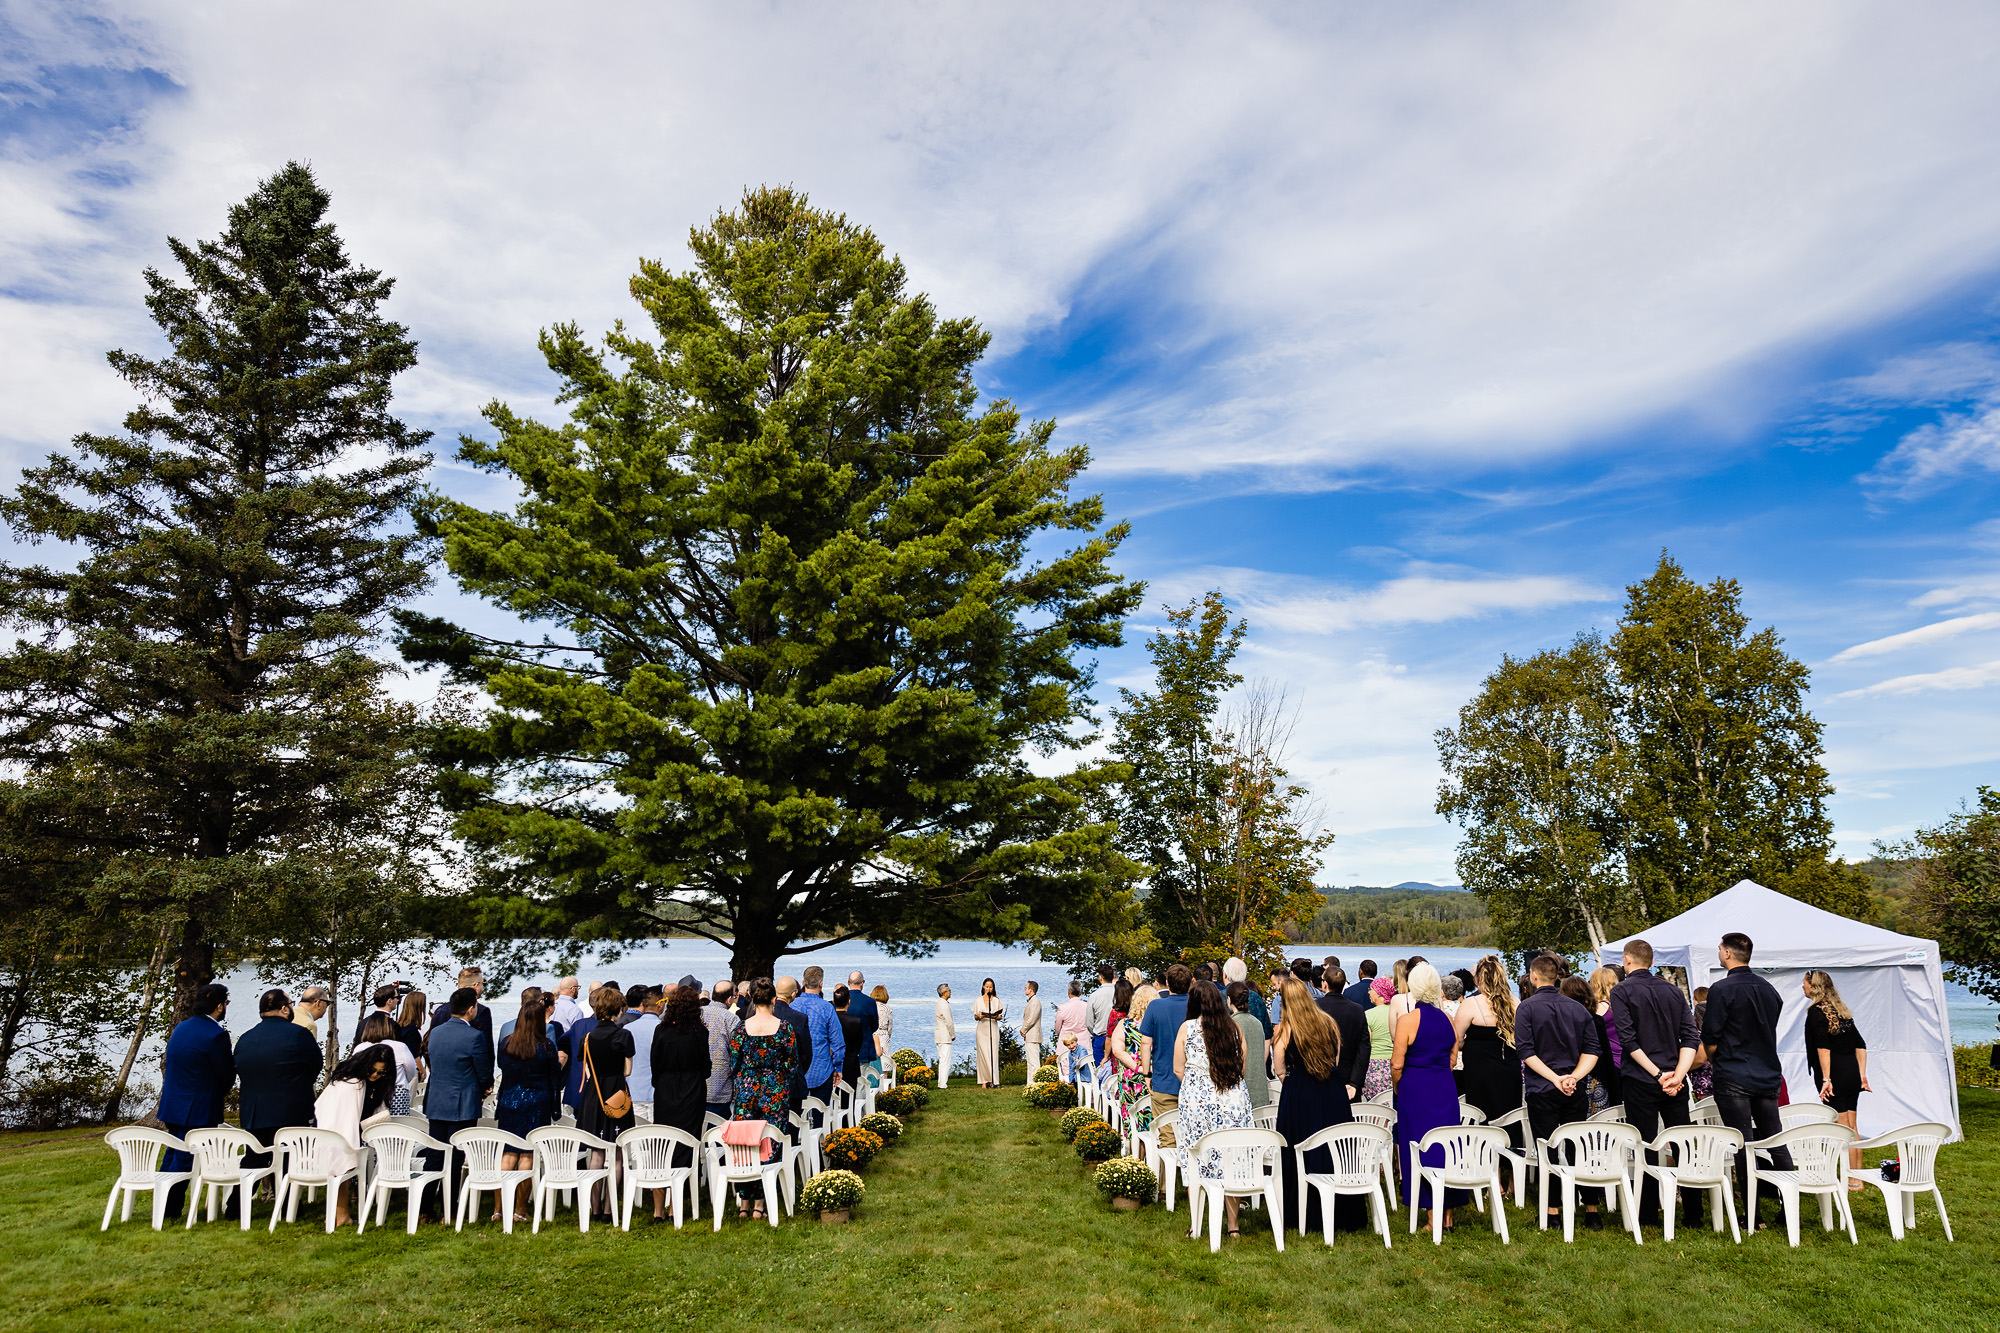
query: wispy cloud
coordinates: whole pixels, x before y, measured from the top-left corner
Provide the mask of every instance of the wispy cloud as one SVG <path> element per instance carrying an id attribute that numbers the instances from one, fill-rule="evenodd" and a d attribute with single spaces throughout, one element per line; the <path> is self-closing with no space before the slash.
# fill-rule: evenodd
<path id="1" fill-rule="evenodd" d="M 2000 471 L 2000 403 L 1982 405 L 1978 410 L 1926 424 L 1906 434 L 1861 481 L 1875 493 L 1906 499 L 1930 493 L 1951 480 L 1971 473 Z"/>
<path id="2" fill-rule="evenodd" d="M 1934 643 L 1974 632 L 2000 627 L 2000 611 L 1955 618 L 1855 645 L 1835 654 L 1830 661 L 1840 663 L 1883 655 L 1910 647 Z"/>
<path id="3" fill-rule="evenodd" d="M 1859 689 L 1847 691 L 1834 697 L 1842 699 L 1970 690 L 2000 682 L 2000 659 L 1975 666 L 1951 668 L 1935 672 L 1899 676 Z"/>
<path id="4" fill-rule="evenodd" d="M 1611 601 L 1614 591 L 1564 575 L 1496 576 L 1444 566 L 1413 565 L 1405 572 L 1370 586 L 1345 586 L 1325 581 L 1240 568 L 1214 567 L 1180 573 L 1158 582 L 1155 587 L 1173 597 L 1192 596 L 1207 588 L 1220 588 L 1258 631 L 1321 636 L 1357 630 L 1433 624 L 1542 610 L 1565 605 Z"/>

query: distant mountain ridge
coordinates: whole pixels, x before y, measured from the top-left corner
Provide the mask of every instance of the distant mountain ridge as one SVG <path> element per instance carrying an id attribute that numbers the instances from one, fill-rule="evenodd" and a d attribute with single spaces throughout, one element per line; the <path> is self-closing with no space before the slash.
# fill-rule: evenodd
<path id="1" fill-rule="evenodd" d="M 1427 882 L 1406 881 L 1390 886 L 1350 885 L 1344 886 L 1319 886 L 1319 891 L 1327 895 L 1352 894 L 1429 893 L 1464 893 L 1464 887 L 1456 885 L 1439 885 Z"/>

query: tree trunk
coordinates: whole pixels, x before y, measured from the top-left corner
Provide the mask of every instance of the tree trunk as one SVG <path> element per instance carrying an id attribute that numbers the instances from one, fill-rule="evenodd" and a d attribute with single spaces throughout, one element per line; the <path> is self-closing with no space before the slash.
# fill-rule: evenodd
<path id="1" fill-rule="evenodd" d="M 107 1100 L 102 1119 L 107 1122 L 119 1117 L 133 1064 L 148 1030 L 151 1011 L 170 936 L 170 926 L 163 924 L 149 963 L 136 1025 L 118 1074 Z"/>
<path id="2" fill-rule="evenodd" d="M 760 977 L 776 978 L 777 974 L 777 943 L 763 939 L 751 940 L 739 935 L 733 945 L 731 959 L 732 979 L 740 985 Z"/>
<path id="3" fill-rule="evenodd" d="M 176 1024 L 193 1015 L 195 991 L 213 980 L 215 946 L 198 914 L 191 913 L 183 925 L 175 966 L 175 992 L 172 1022 Z"/>

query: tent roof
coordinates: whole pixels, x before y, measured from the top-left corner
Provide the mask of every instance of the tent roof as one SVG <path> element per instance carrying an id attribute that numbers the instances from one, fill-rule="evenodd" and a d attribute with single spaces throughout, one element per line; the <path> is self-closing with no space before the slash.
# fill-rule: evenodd
<path id="1" fill-rule="evenodd" d="M 1936 942 L 1904 935 L 1816 908 L 1746 879 L 1675 917 L 1603 946 L 1601 960 L 1615 964 L 1627 939 L 1643 938 L 1654 947 L 1656 964 L 1687 967 L 1695 962 L 1712 963 L 1721 935 L 1736 930 L 1750 936 L 1755 945 L 1753 964 L 1757 968 L 1926 965 L 1938 961 Z"/>

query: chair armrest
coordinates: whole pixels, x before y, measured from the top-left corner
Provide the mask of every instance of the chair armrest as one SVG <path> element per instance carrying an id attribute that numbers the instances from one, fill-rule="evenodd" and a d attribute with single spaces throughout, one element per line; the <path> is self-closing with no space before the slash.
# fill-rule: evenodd
<path id="1" fill-rule="evenodd" d="M 1848 1149 L 1864 1151 L 1877 1149 L 1896 1145 L 1899 1141 L 1895 1132 L 1864 1140 L 1857 1140 L 1847 1145 Z"/>

